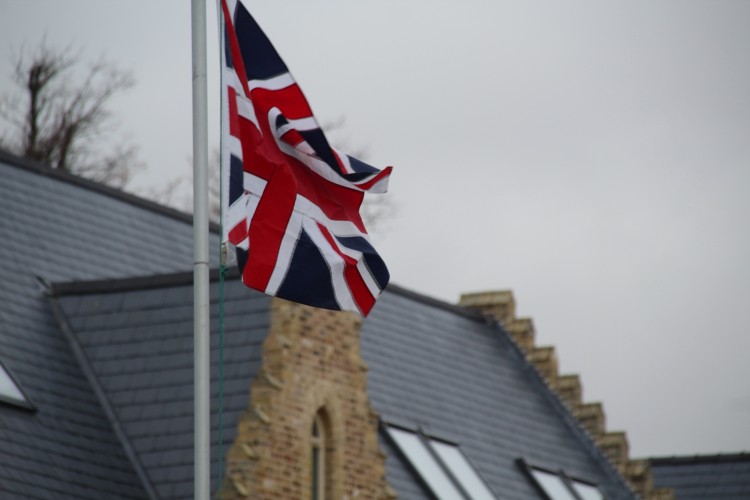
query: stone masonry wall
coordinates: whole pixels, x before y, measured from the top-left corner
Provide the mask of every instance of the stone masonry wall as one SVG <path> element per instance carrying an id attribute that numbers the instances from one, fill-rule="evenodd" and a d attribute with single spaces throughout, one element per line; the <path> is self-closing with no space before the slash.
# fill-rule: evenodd
<path id="1" fill-rule="evenodd" d="M 361 319 L 354 314 L 321 310 L 274 298 L 271 303 L 271 327 L 264 344 L 263 365 L 258 377 L 252 382 L 250 407 L 238 424 L 237 438 L 227 454 L 227 471 L 222 487 L 222 497 L 228 499 L 311 499 L 312 477 L 311 429 L 316 413 L 322 409 L 328 439 L 325 452 L 328 467 L 326 499 L 387 499 L 396 497 L 385 478 L 385 456 L 379 447 L 377 438 L 378 420 L 369 403 L 366 388 L 366 366 L 360 355 L 359 339 Z"/>

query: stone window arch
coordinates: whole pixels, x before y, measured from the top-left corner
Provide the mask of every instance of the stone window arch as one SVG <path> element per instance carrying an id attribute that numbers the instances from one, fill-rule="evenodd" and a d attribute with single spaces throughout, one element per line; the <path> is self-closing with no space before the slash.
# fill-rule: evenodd
<path id="1" fill-rule="evenodd" d="M 332 439 L 329 421 L 325 408 L 320 408 L 316 413 L 312 423 L 310 439 L 311 446 L 310 481 L 311 500 L 325 500 L 331 497 L 330 493 L 333 487 L 331 479 L 333 470 L 331 457 Z"/>

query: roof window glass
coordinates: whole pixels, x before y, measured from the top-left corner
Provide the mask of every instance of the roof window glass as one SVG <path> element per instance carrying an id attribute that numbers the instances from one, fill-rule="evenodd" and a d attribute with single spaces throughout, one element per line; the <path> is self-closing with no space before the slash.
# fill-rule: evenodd
<path id="1" fill-rule="evenodd" d="M 408 459 L 426 483 L 432 492 L 440 499 L 450 500 L 459 498 L 463 496 L 443 470 L 427 447 L 425 442 L 415 433 L 392 427 L 388 427 L 389 433 L 401 451 Z"/>
<path id="2" fill-rule="evenodd" d="M 531 465 L 521 458 L 517 461 L 533 479 L 537 486 L 544 492 L 545 498 L 552 500 L 603 500 L 604 496 L 602 492 L 595 484 L 572 477 L 563 470 L 554 471 L 554 470 Z"/>
<path id="3" fill-rule="evenodd" d="M 582 500 L 603 500 L 604 497 L 601 491 L 595 486 L 589 484 L 574 480 L 571 481 L 571 482 L 575 491 Z"/>
<path id="4" fill-rule="evenodd" d="M 401 451 L 409 461 L 435 496 L 441 500 L 467 499 L 472 500 L 495 500 L 496 498 L 460 450 L 458 446 L 428 437 L 420 433 L 410 431 L 395 427 L 387 426 L 388 433 Z"/>
<path id="5" fill-rule="evenodd" d="M 430 439 L 429 442 L 434 451 L 438 454 L 443 464 L 452 472 L 454 477 L 462 486 L 472 500 L 494 500 L 495 496 L 491 492 L 488 487 L 480 477 L 457 446 Z"/>
<path id="6" fill-rule="evenodd" d="M 28 404 L 25 397 L 20 389 L 0 362 L 0 400 L 12 403 L 26 405 Z"/>
<path id="7" fill-rule="evenodd" d="M 539 485 L 549 497 L 551 500 L 578 500 L 574 493 L 567 487 L 562 477 L 557 474 L 550 473 L 536 469 L 531 470 L 532 475 Z"/>

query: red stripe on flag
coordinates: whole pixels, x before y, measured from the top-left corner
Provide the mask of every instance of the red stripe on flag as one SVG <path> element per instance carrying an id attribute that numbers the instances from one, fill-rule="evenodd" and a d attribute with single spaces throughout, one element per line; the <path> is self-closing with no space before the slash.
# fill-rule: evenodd
<path id="1" fill-rule="evenodd" d="M 341 155 L 334 149 L 330 149 L 336 161 L 339 168 L 340 173 L 343 174 L 347 174 L 352 173 L 350 169 L 346 167 Z"/>
<path id="2" fill-rule="evenodd" d="M 288 144 L 294 147 L 303 142 L 304 138 L 300 135 L 298 131 L 294 129 L 292 129 L 282 135 L 281 139 Z"/>
<path id="3" fill-rule="evenodd" d="M 363 316 L 367 316 L 370 311 L 375 304 L 376 298 L 372 296 L 357 268 L 350 266 L 346 266 L 344 273 L 345 279 L 360 310 Z"/>
<path id="4" fill-rule="evenodd" d="M 316 224 L 331 248 L 345 261 L 344 278 L 346 283 L 354 299 L 362 314 L 366 316 L 374 305 L 376 299 L 372 295 L 357 268 L 357 261 L 340 251 L 337 244 L 327 228 L 319 223 Z"/>
<path id="5" fill-rule="evenodd" d="M 238 138 L 240 137 L 240 128 L 237 103 L 237 93 L 234 87 L 228 86 L 226 87 L 227 93 L 227 99 L 229 119 L 229 134 Z"/>
<path id="6" fill-rule="evenodd" d="M 228 241 L 234 245 L 238 245 L 247 238 L 247 220 L 248 219 L 244 218 L 236 224 L 228 233 Z"/>
<path id="7" fill-rule="evenodd" d="M 264 117 L 271 108 L 277 107 L 287 119 L 292 120 L 304 118 L 309 118 L 313 116 L 312 110 L 297 84 L 294 84 L 279 90 L 273 90 L 258 88 L 253 89 L 251 98 L 258 109 L 262 110 Z"/>
<path id="8" fill-rule="evenodd" d="M 275 159 L 279 156 L 278 148 L 273 142 L 265 141 L 259 130 L 253 122 L 239 115 L 238 121 L 240 130 L 237 136 L 240 140 L 243 154 L 243 170 L 250 173 L 267 180 L 272 176 L 276 164 L 280 163 Z"/>
<path id="9" fill-rule="evenodd" d="M 243 281 L 247 286 L 265 292 L 277 262 L 282 241 L 291 217 L 296 199 L 295 181 L 287 168 L 282 167 L 276 169 L 268 182 L 250 223 L 249 233 L 250 243 L 248 258 L 243 274 Z"/>
<path id="10" fill-rule="evenodd" d="M 393 167 L 388 166 L 377 174 L 377 175 L 368 181 L 356 185 L 366 191 L 379 182 L 390 175 Z"/>

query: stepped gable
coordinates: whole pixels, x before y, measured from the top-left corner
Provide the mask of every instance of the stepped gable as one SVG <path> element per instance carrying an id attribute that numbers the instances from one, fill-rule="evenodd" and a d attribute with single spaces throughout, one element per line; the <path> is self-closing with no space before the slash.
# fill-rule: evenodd
<path id="1" fill-rule="evenodd" d="M 603 404 L 599 402 L 583 402 L 581 380 L 578 374 L 559 374 L 557 357 L 553 346 L 536 346 L 535 341 L 535 331 L 532 318 L 516 318 L 516 303 L 512 292 L 505 290 L 469 293 L 463 294 L 459 301 L 460 305 L 478 311 L 502 325 L 510 334 L 527 359 L 537 370 L 551 390 L 555 392 L 566 407 L 609 461 L 628 482 L 641 498 L 648 500 L 668 500 L 674 498 L 674 493 L 668 488 L 663 488 L 656 485 L 648 461 L 631 459 L 629 455 L 629 447 L 626 432 L 607 430 Z"/>

